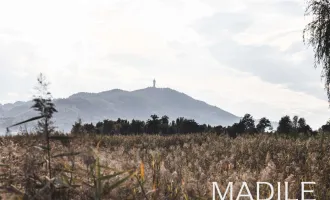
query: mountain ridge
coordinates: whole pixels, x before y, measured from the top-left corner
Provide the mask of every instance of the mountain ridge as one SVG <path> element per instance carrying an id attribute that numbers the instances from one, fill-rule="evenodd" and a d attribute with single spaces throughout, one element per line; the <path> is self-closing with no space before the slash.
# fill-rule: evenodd
<path id="1" fill-rule="evenodd" d="M 203 101 L 194 98 L 182 92 L 169 88 L 158 88 L 149 87 L 130 91 L 119 89 L 114 89 L 98 92 L 80 92 L 73 94 L 66 98 L 58 98 L 53 100 L 59 112 L 54 115 L 55 124 L 60 130 L 69 131 L 76 120 L 80 118 L 85 122 L 91 122 L 95 123 L 100 120 L 121 118 L 130 120 L 135 119 L 145 120 L 149 119 L 151 114 L 156 114 L 160 116 L 167 115 L 172 121 L 179 117 L 183 117 L 192 119 L 201 124 L 219 125 L 226 126 L 239 121 L 240 117 L 237 116 L 216 106 L 210 105 Z M 12 119 L 0 121 L 3 127 L 35 115 L 36 113 L 30 109 L 32 101 L 17 101 L 16 103 L 0 105 L 0 117 Z"/>

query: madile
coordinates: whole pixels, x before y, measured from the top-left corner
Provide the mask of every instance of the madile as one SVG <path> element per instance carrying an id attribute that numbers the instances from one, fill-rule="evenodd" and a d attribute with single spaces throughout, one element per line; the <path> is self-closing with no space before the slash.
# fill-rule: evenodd
<path id="1" fill-rule="evenodd" d="M 245 197 L 244 199 L 250 198 L 248 199 L 253 200 L 283 200 L 279 198 L 283 195 L 282 194 L 284 191 L 284 200 L 316 200 L 314 199 L 308 199 L 305 197 L 306 193 L 312 193 L 315 191 L 311 190 L 307 190 L 305 185 L 312 185 L 316 183 L 314 182 L 301 182 L 301 199 L 290 199 L 289 196 L 290 192 L 289 191 L 289 184 L 288 182 L 284 182 L 285 189 L 281 192 L 281 184 L 279 181 L 277 184 L 277 194 L 278 198 L 274 198 L 274 189 L 273 185 L 267 182 L 257 182 L 257 188 L 256 197 L 254 198 L 251 193 L 249 188 L 248 187 L 246 182 L 242 182 L 242 185 L 236 199 L 234 199 L 233 194 L 233 182 L 229 182 L 227 186 L 226 191 L 222 194 L 218 186 L 217 182 L 212 182 L 213 192 L 213 200 L 224 200 L 228 199 L 233 200 L 238 200 L 243 197 Z M 261 185 L 265 185 L 269 187 L 270 191 L 269 197 L 265 198 L 260 198 L 260 187 Z"/>

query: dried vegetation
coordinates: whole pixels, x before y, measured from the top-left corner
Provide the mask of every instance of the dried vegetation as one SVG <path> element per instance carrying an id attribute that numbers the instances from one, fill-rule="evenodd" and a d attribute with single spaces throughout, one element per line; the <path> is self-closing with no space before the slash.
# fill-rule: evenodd
<path id="1" fill-rule="evenodd" d="M 39 148 L 45 140 L 39 136 L 24 136 L 4 137 L 0 138 L 0 194 L 2 199 L 131 199 L 166 199 L 170 200 L 181 199 L 212 199 L 212 182 L 216 181 L 223 192 L 229 182 L 234 182 L 234 194 L 238 193 L 242 181 L 247 181 L 251 192 L 255 196 L 257 181 L 266 181 L 274 184 L 286 181 L 290 182 L 289 187 L 290 198 L 300 198 L 300 181 L 316 181 L 314 199 L 330 199 L 330 150 L 330 138 L 318 136 L 311 138 L 287 138 L 265 135 L 250 136 L 246 135 L 233 139 L 226 136 L 219 136 L 215 134 L 194 134 L 190 135 L 158 136 L 154 135 L 124 136 L 78 136 L 69 141 L 54 140 L 50 142 L 52 159 L 51 164 L 52 178 L 48 177 L 46 161 L 47 157 L 43 149 Z M 261 194 L 266 196 L 269 192 L 265 187 Z"/>

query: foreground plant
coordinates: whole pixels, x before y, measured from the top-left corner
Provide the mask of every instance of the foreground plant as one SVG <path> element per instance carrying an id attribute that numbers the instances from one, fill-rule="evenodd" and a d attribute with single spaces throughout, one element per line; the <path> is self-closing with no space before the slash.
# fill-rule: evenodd
<path id="1" fill-rule="evenodd" d="M 57 111 L 53 102 L 51 94 L 48 90 L 48 86 L 49 84 L 43 74 L 40 74 L 37 80 L 38 84 L 35 89 L 37 90 L 37 95 L 35 95 L 33 100 L 34 104 L 31 108 L 38 112 L 40 116 L 36 116 L 24 121 L 14 124 L 7 128 L 7 130 L 12 127 L 18 126 L 33 121 L 38 120 L 37 125 L 37 133 L 45 138 L 46 145 L 40 145 L 34 146 L 41 150 L 46 156 L 44 162 L 46 165 L 47 176 L 41 176 L 27 177 L 34 182 L 34 184 L 41 188 L 35 193 L 33 198 L 37 198 L 42 196 L 41 194 L 47 193 L 49 199 L 51 199 L 57 188 L 70 187 L 68 183 L 61 181 L 66 178 L 60 172 L 59 176 L 54 176 L 52 173 L 52 165 L 51 163 L 53 158 L 66 157 L 77 155 L 80 153 L 78 152 L 63 152 L 59 154 L 55 155 L 52 152 L 52 148 L 49 141 L 54 140 L 59 141 L 63 144 L 68 143 L 72 138 L 68 136 L 63 135 L 59 136 L 52 135 L 54 132 L 54 128 L 52 119 L 53 115 Z M 29 198 L 33 197 L 29 194 L 24 194 L 25 197 Z"/>
<path id="2" fill-rule="evenodd" d="M 40 146 L 40 148 L 44 149 L 47 153 L 47 161 L 48 175 L 50 179 L 52 178 L 51 165 L 51 155 L 50 150 L 51 152 L 50 139 L 51 139 L 50 135 L 53 133 L 54 129 L 52 120 L 53 114 L 58 111 L 55 108 L 55 104 L 53 103 L 51 94 L 48 90 L 48 86 L 49 84 L 46 80 L 45 76 L 41 73 L 37 79 L 38 83 L 38 84 L 35 89 L 37 90 L 37 95 L 33 97 L 35 98 L 33 100 L 34 104 L 31 108 L 38 112 L 39 112 L 39 116 L 36 116 L 29 119 L 12 125 L 8 127 L 7 126 L 7 130 L 12 127 L 18 126 L 22 124 L 23 124 L 37 120 L 39 120 L 37 124 L 38 132 L 40 134 L 44 135 L 45 137 L 46 142 L 46 146 Z"/>
<path id="3" fill-rule="evenodd" d="M 92 152 L 92 157 L 87 157 L 86 159 L 87 170 L 82 170 L 89 174 L 90 181 L 86 182 L 82 180 L 83 184 L 88 186 L 93 191 L 93 195 L 88 197 L 95 200 L 101 200 L 105 196 L 118 187 L 130 178 L 134 176 L 138 172 L 133 169 L 129 170 L 119 171 L 104 165 L 100 164 L 100 155 L 99 151 L 101 140 L 97 143 L 96 148 Z M 115 171 L 111 174 L 106 174 L 102 171 L 108 171 Z M 123 178 L 117 178 L 120 176 L 126 174 Z M 116 181 L 111 182 L 114 178 Z"/>

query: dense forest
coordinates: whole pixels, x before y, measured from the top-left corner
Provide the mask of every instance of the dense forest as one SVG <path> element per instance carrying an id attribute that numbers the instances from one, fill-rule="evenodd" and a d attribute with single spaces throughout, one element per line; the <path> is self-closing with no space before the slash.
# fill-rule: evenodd
<path id="1" fill-rule="evenodd" d="M 153 113 L 147 121 L 137 120 L 133 119 L 131 121 L 124 119 L 111 120 L 107 119 L 98 122 L 94 125 L 93 123 L 82 123 L 81 118 L 72 126 L 71 133 L 74 134 L 100 134 L 111 135 L 118 134 L 122 135 L 139 134 L 147 133 L 148 134 L 158 134 L 167 135 L 178 134 L 201 133 L 213 132 L 219 134 L 227 134 L 232 137 L 236 137 L 242 134 L 275 133 L 290 135 L 304 134 L 305 135 L 314 135 L 320 132 L 330 132 L 330 122 L 328 122 L 317 131 L 313 131 L 304 118 L 300 118 L 295 115 L 291 120 L 290 116 L 285 116 L 280 119 L 276 130 L 273 130 L 270 120 L 264 117 L 260 119 L 257 124 L 255 119 L 249 114 L 245 114 L 243 118 L 237 123 L 235 123 L 231 126 L 224 127 L 220 125 L 216 126 L 213 126 L 205 124 L 199 124 L 193 119 L 187 119 L 183 117 L 180 117 L 175 120 L 170 121 L 169 117 L 165 115 L 160 117 Z"/>

